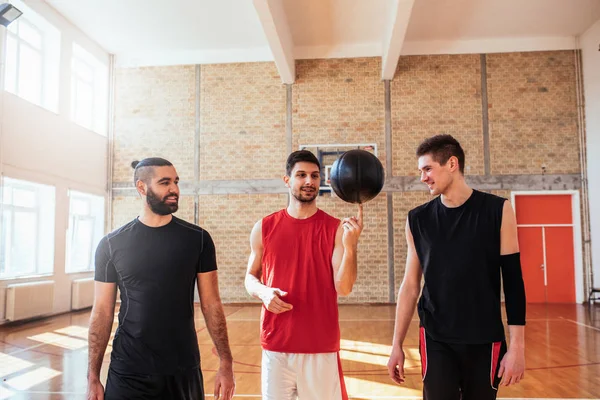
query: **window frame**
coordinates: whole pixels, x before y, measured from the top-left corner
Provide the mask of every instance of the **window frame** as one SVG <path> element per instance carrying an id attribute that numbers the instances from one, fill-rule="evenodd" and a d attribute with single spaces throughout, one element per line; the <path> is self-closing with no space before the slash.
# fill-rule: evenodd
<path id="1" fill-rule="evenodd" d="M 102 204 L 104 209 L 106 201 L 105 197 L 100 195 L 73 190 L 69 190 L 69 204 L 68 219 L 69 223 L 67 227 L 65 261 L 65 274 L 73 274 L 89 272 L 93 272 L 95 267 L 95 248 L 94 243 L 96 236 L 95 232 L 97 228 L 101 228 L 104 233 L 105 213 L 103 208 L 102 219 L 98 219 L 94 212 L 93 201 L 92 196 L 102 200 Z M 77 233 L 75 226 L 77 221 L 84 221 L 87 220 L 93 220 L 90 241 L 90 251 L 87 255 L 88 265 L 84 268 L 73 268 L 72 263 L 72 255 L 73 239 Z M 88 214 L 72 213 L 72 202 L 75 198 L 78 201 L 85 201 L 88 206 Z M 98 222 L 101 226 L 97 226 Z"/>
<path id="2" fill-rule="evenodd" d="M 44 84 L 44 72 L 46 56 L 46 47 L 44 31 L 37 26 L 25 16 L 21 16 L 18 20 L 14 21 L 6 31 L 6 40 L 7 42 L 9 38 L 15 40 L 16 44 L 15 65 L 15 83 L 14 92 L 7 89 L 5 84 L 5 90 L 31 103 L 42 107 L 52 111 L 43 104 L 46 92 L 46 84 Z M 37 53 L 40 58 L 40 74 L 39 78 L 41 83 L 39 91 L 39 97 L 36 102 L 25 97 L 20 93 L 21 79 L 20 75 L 21 63 L 21 46 L 25 46 Z M 35 45 L 20 36 L 21 27 L 24 23 L 31 29 L 37 32 L 40 37 L 40 47 L 36 49 Z M 8 63 L 6 59 L 9 55 L 7 51 L 4 59 L 6 65 Z M 15 33 L 11 28 L 15 25 Z M 7 72 L 5 72 L 5 81 L 6 77 Z M 6 42 L 5 47 L 7 47 Z"/>
<path id="3" fill-rule="evenodd" d="M 3 237 L 4 223 L 0 232 L 0 248 L 2 248 L 1 261 L 5 270 L 4 273 L 0 272 L 0 280 L 23 279 L 38 276 L 50 276 L 54 274 L 53 268 L 50 272 L 41 272 L 41 262 L 40 257 L 42 253 L 40 249 L 42 230 L 41 224 L 42 210 L 40 201 L 43 196 L 42 189 L 37 182 L 14 178 L 7 178 L 12 181 L 8 185 L 5 178 L 1 182 L 2 186 L 0 191 L 2 195 L 0 199 L 0 208 L 1 210 L 0 219 L 4 219 L 4 213 L 8 210 L 10 213 L 10 221 L 11 231 L 6 233 L 9 235 L 8 245 L 15 241 L 15 231 L 14 226 L 15 212 L 29 212 L 35 215 L 35 230 L 34 241 L 36 246 L 31 250 L 35 252 L 34 259 L 34 267 L 33 271 L 27 271 L 20 273 L 7 273 L 7 271 L 15 271 L 19 268 L 10 268 L 15 266 L 9 263 L 11 257 L 12 251 L 5 251 Z M 11 197 L 11 204 L 4 204 L 4 194 L 7 187 L 20 190 L 26 190 L 34 193 L 36 202 L 34 207 L 19 206 L 13 204 L 13 200 Z M 52 188 L 55 192 L 56 188 L 54 186 L 44 185 Z M 52 248 L 55 244 L 55 236 L 52 242 Z"/>

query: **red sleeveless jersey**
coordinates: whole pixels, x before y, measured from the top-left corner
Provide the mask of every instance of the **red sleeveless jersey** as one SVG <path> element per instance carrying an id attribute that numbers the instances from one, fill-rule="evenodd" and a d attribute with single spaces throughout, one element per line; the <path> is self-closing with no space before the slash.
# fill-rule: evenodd
<path id="1" fill-rule="evenodd" d="M 292 310 L 279 314 L 275 314 L 266 310 L 263 305 L 261 317 L 261 345 L 265 350 L 288 353 L 323 353 L 339 351 L 340 343 L 337 297 L 333 276 L 332 259 L 336 233 L 341 221 L 320 210 L 308 219 L 297 219 L 289 215 L 286 209 L 284 209 L 262 219 L 262 240 L 263 244 L 262 275 L 263 283 L 267 286 L 280 289 L 288 293 L 281 299 L 294 306 Z"/>

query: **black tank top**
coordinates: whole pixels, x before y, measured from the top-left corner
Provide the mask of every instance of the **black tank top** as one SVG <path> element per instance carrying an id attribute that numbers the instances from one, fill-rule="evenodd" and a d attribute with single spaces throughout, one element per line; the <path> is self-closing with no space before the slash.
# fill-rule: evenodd
<path id="1" fill-rule="evenodd" d="M 500 234 L 503 206 L 506 199 L 474 190 L 472 194 L 463 205 L 455 208 L 449 208 L 443 205 L 439 197 L 410 211 L 408 219 L 417 254 L 423 271 L 424 283 L 422 294 L 418 304 L 418 311 L 421 323 L 429 336 L 435 340 L 450 343 L 476 344 L 496 342 L 504 339 L 504 329 L 501 317 L 501 307 Z"/>

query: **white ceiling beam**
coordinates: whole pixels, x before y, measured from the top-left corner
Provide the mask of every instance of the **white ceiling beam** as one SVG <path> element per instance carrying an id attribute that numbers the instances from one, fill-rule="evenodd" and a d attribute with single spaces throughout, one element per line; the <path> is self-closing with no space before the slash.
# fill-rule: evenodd
<path id="1" fill-rule="evenodd" d="M 291 33 L 283 6 L 281 0 L 252 0 L 258 15 L 267 39 L 277 68 L 283 83 L 288 84 L 294 83 L 295 79 L 295 61 L 293 53 L 294 46 Z"/>
<path id="2" fill-rule="evenodd" d="M 384 39 L 382 51 L 382 80 L 391 80 L 393 79 L 404 42 L 407 29 L 415 0 L 392 0 L 392 4 L 389 24 Z"/>

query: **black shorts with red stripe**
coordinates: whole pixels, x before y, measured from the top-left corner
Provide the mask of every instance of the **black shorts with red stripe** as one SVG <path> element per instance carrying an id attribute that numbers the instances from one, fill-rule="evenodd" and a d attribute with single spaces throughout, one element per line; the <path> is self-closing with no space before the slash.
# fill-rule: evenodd
<path id="1" fill-rule="evenodd" d="M 428 336 L 423 327 L 420 327 L 420 351 L 422 367 L 423 389 L 423 400 L 492 400 L 496 399 L 498 387 L 501 379 L 497 376 L 501 360 L 507 350 L 506 341 L 484 344 L 464 344 L 446 343 L 433 340 Z"/>

